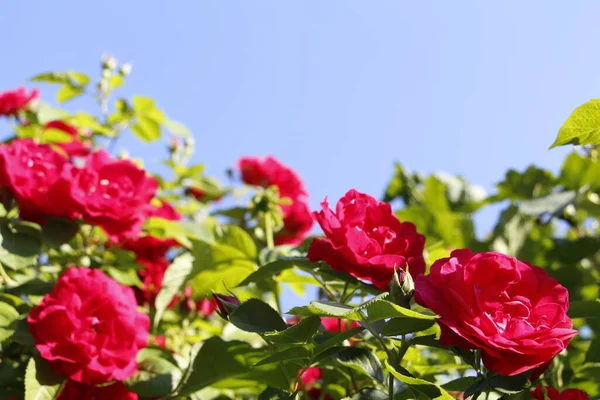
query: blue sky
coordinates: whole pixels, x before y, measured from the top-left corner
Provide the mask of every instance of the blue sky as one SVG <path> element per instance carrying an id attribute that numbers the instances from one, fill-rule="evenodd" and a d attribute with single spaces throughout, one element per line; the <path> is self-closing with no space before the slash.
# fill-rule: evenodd
<path id="1" fill-rule="evenodd" d="M 510 166 L 521 170 L 532 162 L 556 171 L 568 149 L 547 150 L 563 121 L 576 106 L 600 94 L 600 52 L 598 48 L 600 3 L 592 1 L 561 2 L 557 1 L 436 1 L 425 2 L 328 0 L 324 1 L 225 1 L 150 2 L 57 0 L 50 2 L 4 2 L 0 16 L 2 59 L 0 89 L 14 87 L 40 71 L 71 69 L 97 73 L 100 54 L 108 51 L 122 61 L 134 61 L 134 71 L 122 95 L 140 94 L 155 97 L 163 110 L 174 119 L 184 122 L 193 131 L 197 142 L 196 161 L 207 163 L 208 173 L 219 176 L 242 155 L 272 154 L 295 168 L 305 180 L 314 209 L 326 195 L 335 200 L 351 187 L 380 197 L 396 160 L 413 170 L 426 172 L 445 171 L 462 175 L 490 190 Z M 143 148 L 131 137 L 118 143 L 146 161 L 149 169 L 157 169 L 157 156 L 167 142 Z M 489 226 L 494 216 L 490 210 L 479 218 L 482 226 Z M 47 98 L 54 95 L 52 88 L 43 87 L 42 95 Z"/>

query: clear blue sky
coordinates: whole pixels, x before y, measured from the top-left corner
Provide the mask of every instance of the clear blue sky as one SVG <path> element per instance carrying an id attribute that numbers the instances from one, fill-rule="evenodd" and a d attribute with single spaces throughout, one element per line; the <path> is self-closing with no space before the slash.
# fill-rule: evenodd
<path id="1" fill-rule="evenodd" d="M 5 1 L 0 14 L 2 61 L 0 88 L 12 88 L 40 71 L 72 69 L 97 73 L 99 56 L 105 51 L 134 64 L 134 70 L 123 95 L 140 94 L 155 97 L 163 110 L 192 129 L 197 141 L 196 161 L 206 162 L 210 174 L 219 176 L 242 155 L 271 153 L 295 168 L 305 180 L 314 209 L 325 195 L 335 200 L 352 187 L 379 197 L 390 177 L 395 159 L 414 170 L 433 172 L 442 170 L 463 175 L 490 190 L 509 167 L 523 169 L 531 162 L 556 171 L 568 149 L 547 150 L 561 124 L 577 105 L 600 95 L 600 53 L 598 49 L 600 2 L 512 1 L 497 2 L 463 1 L 414 2 L 329 0 L 325 1 L 205 1 L 167 2 L 58 0 L 37 2 Z M 131 138 L 119 143 L 135 156 L 145 158 L 149 169 L 157 169 L 156 156 L 164 145 L 141 147 Z M 483 225 L 489 225 L 493 217 L 490 212 L 479 217 Z M 45 98 L 54 94 L 50 87 L 44 87 Z"/>

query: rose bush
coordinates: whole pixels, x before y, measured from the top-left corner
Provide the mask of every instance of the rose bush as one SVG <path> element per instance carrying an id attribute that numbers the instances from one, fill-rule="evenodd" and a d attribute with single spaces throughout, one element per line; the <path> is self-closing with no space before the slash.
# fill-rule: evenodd
<path id="1" fill-rule="evenodd" d="M 510 170 L 489 196 L 457 175 L 412 173 L 398 163 L 381 201 L 351 188 L 331 210 L 326 198 L 319 210 L 311 210 L 308 193 L 298 172 L 273 157 L 242 157 L 227 174 L 228 185 L 211 175 L 194 159 L 194 137 L 184 125 L 170 119 L 152 98 L 140 96 L 112 98 L 131 72 L 131 66 L 105 56 L 96 86 L 89 75 L 73 71 L 40 74 L 32 81 L 58 85 L 58 104 L 92 93 L 100 108 L 70 113 L 37 97 L 38 91 L 21 89 L 0 94 L 0 113 L 8 129 L 0 149 L 0 400 L 69 399 L 291 399 L 514 399 L 584 399 L 600 397 L 599 283 L 600 279 L 599 202 L 600 149 L 581 122 L 595 123 L 596 103 L 576 110 L 562 128 L 554 145 L 576 143 L 584 147 L 569 154 L 557 174 L 532 166 L 521 172 Z M 144 143 L 164 140 L 166 151 L 159 168 L 151 169 L 115 147 L 123 135 L 133 135 Z M 486 235 L 476 234 L 474 213 L 491 204 L 502 209 L 496 225 Z M 290 290 L 302 297 L 290 308 Z M 323 233 L 312 229 L 315 220 Z"/>

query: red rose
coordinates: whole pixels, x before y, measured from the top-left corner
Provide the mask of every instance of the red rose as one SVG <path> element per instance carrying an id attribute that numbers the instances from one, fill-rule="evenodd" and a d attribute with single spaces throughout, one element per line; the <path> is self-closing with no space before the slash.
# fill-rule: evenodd
<path id="1" fill-rule="evenodd" d="M 509 256 L 493 252 L 475 253 L 467 249 L 452 251 L 451 257 L 438 260 L 431 267 L 430 274 L 417 277 L 415 284 L 415 299 L 418 304 L 429 308 L 440 316 L 438 321 L 442 331 L 440 340 L 442 344 L 467 349 L 481 349 L 483 363 L 490 370 L 506 376 L 515 375 L 542 365 L 564 349 L 577 331 L 572 329 L 572 322 L 566 314 L 569 304 L 567 290 L 541 268 L 529 265 Z"/>
<path id="2" fill-rule="evenodd" d="M 165 201 L 161 200 L 155 200 L 161 204 L 158 206 L 151 204 L 147 206 L 146 211 L 146 217 L 148 218 L 153 217 L 160 218 L 172 221 L 177 221 L 182 219 L 181 214 L 169 203 Z"/>
<path id="3" fill-rule="evenodd" d="M 121 382 L 117 382 L 108 386 L 95 387 L 69 380 L 65 385 L 63 389 L 56 400 L 138 400 L 138 395 L 135 393 L 128 390 Z"/>
<path id="4" fill-rule="evenodd" d="M 54 129 L 62 131 L 70 135 L 72 139 L 70 142 L 60 143 L 56 144 L 70 157 L 83 157 L 87 155 L 91 152 L 91 143 L 88 142 L 87 144 L 81 141 L 79 137 L 77 128 L 62 121 L 56 120 L 47 123 L 44 127 L 44 129 Z"/>
<path id="5" fill-rule="evenodd" d="M 284 228 L 274 236 L 276 244 L 300 244 L 310 231 L 313 222 L 309 207 L 306 202 L 307 198 L 307 193 L 301 180 L 294 171 L 271 156 L 262 159 L 255 157 L 243 157 L 238 162 L 238 168 L 241 173 L 243 181 L 248 184 L 262 187 L 277 186 L 281 199 L 285 199 L 292 204 L 281 205 L 284 219 Z"/>
<path id="6" fill-rule="evenodd" d="M 425 263 L 423 257 L 425 237 L 419 233 L 411 222 L 400 222 L 393 213 L 388 203 L 378 201 L 369 195 L 351 190 L 338 201 L 335 212 L 330 209 L 326 198 L 321 204 L 322 211 L 313 213 L 325 234 L 325 238 L 316 239 L 312 242 L 307 255 L 311 261 L 324 261 L 336 270 L 346 272 L 355 277 L 369 281 L 381 290 L 385 290 L 392 278 L 395 268 L 405 269 L 408 263 L 409 272 L 415 277 L 425 272 Z"/>
<path id="7" fill-rule="evenodd" d="M 297 174 L 290 168 L 270 155 L 263 159 L 256 157 L 243 157 L 238 162 L 238 168 L 241 173 L 242 179 L 246 184 L 265 187 L 274 185 L 278 187 L 281 198 L 286 198 L 295 199 L 308 195 L 301 180 Z"/>
<path id="8" fill-rule="evenodd" d="M 530 382 L 534 382 L 548 369 L 552 362 L 552 358 L 546 362 L 533 369 L 529 378 Z"/>
<path id="9" fill-rule="evenodd" d="M 312 215 L 308 205 L 306 202 L 299 200 L 294 200 L 291 205 L 282 205 L 282 209 L 284 217 L 284 226 L 282 230 L 276 233 L 275 238 L 275 242 L 277 245 L 286 244 L 298 245 L 304 240 L 311 230 L 313 223 Z"/>
<path id="10" fill-rule="evenodd" d="M 332 332 L 336 333 L 340 332 L 344 332 L 350 329 L 354 329 L 361 326 L 357 321 L 342 320 L 340 325 L 340 318 L 330 317 L 321 317 L 321 322 L 323 326 L 328 332 Z M 341 325 L 341 330 L 339 329 Z"/>
<path id="11" fill-rule="evenodd" d="M 214 313 L 215 309 L 213 303 L 208 298 L 204 298 L 196 302 L 196 309 L 199 314 L 203 317 L 207 317 L 212 315 Z"/>
<path id="12" fill-rule="evenodd" d="M 315 386 L 318 382 L 322 380 L 322 372 L 321 368 L 317 367 L 311 367 L 306 369 L 303 373 L 300 378 L 304 391 L 305 389 L 309 399 L 314 400 L 321 400 L 322 389 Z M 326 400 L 333 400 L 332 396 L 326 394 L 323 399 Z"/>
<path id="13" fill-rule="evenodd" d="M 549 400 L 589 400 L 589 396 L 584 392 L 580 390 L 576 389 L 567 389 L 561 392 L 554 388 L 545 386 Z M 543 400 L 545 399 L 543 390 L 540 384 L 535 389 L 535 390 L 531 392 L 531 397 L 539 400 Z"/>
<path id="14" fill-rule="evenodd" d="M 141 231 L 141 226 L 146 217 L 149 205 L 157 190 L 158 183 L 155 178 L 148 176 L 146 172 L 129 160 L 118 160 L 113 158 L 104 150 L 100 150 L 89 155 L 86 160 L 85 168 L 80 169 L 73 184 L 73 195 L 82 204 L 84 220 L 90 224 L 100 226 L 109 237 L 111 241 L 117 242 L 122 238 L 138 236 Z"/>
<path id="15" fill-rule="evenodd" d="M 144 285 L 142 293 L 136 292 L 140 303 L 146 302 L 153 304 L 158 293 L 161 290 L 165 272 L 169 265 L 166 255 L 171 248 L 178 245 L 178 242 L 173 239 L 161 239 L 151 236 L 141 236 L 135 239 L 127 239 L 121 243 L 122 248 L 132 251 L 136 254 L 136 262 L 144 266 L 138 273 Z M 149 205 L 146 209 L 146 215 L 149 217 L 157 217 L 169 220 L 177 220 L 181 219 L 181 215 L 168 203 L 164 201 L 160 201 L 160 206 Z"/>
<path id="16" fill-rule="evenodd" d="M 35 89 L 28 93 L 25 87 L 18 87 L 17 89 L 10 91 L 0 92 L 0 115 L 11 115 L 15 114 L 19 111 L 25 109 L 29 103 L 31 101 L 39 97 L 39 92 Z"/>
<path id="17" fill-rule="evenodd" d="M 143 291 L 140 293 L 139 302 L 153 304 L 157 295 L 161 290 L 165 272 L 169 265 L 166 255 L 170 248 L 179 244 L 174 239 L 159 239 L 152 236 L 142 236 L 136 239 L 125 240 L 121 245 L 123 249 L 130 250 L 136 254 L 136 262 L 144 267 L 137 272 L 143 282 Z"/>
<path id="18" fill-rule="evenodd" d="M 41 222 L 48 216 L 66 218 L 71 220 L 77 218 L 79 213 L 79 205 L 72 197 L 69 188 L 74 175 L 74 167 L 62 156 L 52 149 L 50 145 L 36 143 L 30 139 L 18 139 L 0 146 L 0 185 L 9 189 L 19 206 L 21 218 Z"/>
<path id="19" fill-rule="evenodd" d="M 326 331 L 334 333 L 343 332 L 360 327 L 361 325 L 356 321 L 345 320 L 333 317 L 321 317 L 321 323 Z M 349 341 L 351 345 L 358 343 L 359 341 L 351 338 Z M 358 336 L 360 334 L 355 334 L 353 338 Z"/>
<path id="20" fill-rule="evenodd" d="M 40 305 L 33 308 L 28 317 L 29 327 L 36 346 L 42 357 L 47 360 L 56 372 L 75 381 L 92 385 L 106 383 L 112 380 L 125 380 L 137 371 L 136 354 L 148 344 L 150 321 L 148 316 L 138 311 L 133 290 L 120 284 L 104 275 L 100 270 L 85 268 L 70 268 L 61 275 L 52 291 L 44 297 Z"/>
<path id="21" fill-rule="evenodd" d="M 321 368 L 317 367 L 310 367 L 305 370 L 301 376 L 301 380 L 303 385 L 307 388 L 310 388 L 322 378 L 322 373 Z"/>

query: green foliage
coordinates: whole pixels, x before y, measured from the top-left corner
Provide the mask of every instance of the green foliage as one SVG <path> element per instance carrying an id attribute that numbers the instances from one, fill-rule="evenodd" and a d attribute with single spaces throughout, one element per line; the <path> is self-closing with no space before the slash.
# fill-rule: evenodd
<path id="1" fill-rule="evenodd" d="M 247 332 L 262 333 L 285 330 L 287 326 L 285 322 L 278 313 L 270 306 L 264 302 L 258 299 L 250 299 L 238 307 L 229 317 L 230 322 L 237 327 Z"/>
<path id="2" fill-rule="evenodd" d="M 30 359 L 27 365 L 27 369 L 25 375 L 25 400 L 51 400 L 55 399 L 64 383 L 64 378 L 57 375 L 47 363 L 42 358 L 35 356 Z"/>
<path id="3" fill-rule="evenodd" d="M 578 107 L 569 117 L 560 129 L 556 139 L 551 148 L 568 144 L 579 145 L 600 145 L 600 99 L 593 99 L 588 102 Z"/>
<path id="4" fill-rule="evenodd" d="M 144 221 L 142 235 L 177 242 L 164 257 L 141 258 L 122 244 L 110 243 L 100 228 L 77 221 L 49 218 L 34 223 L 21 220 L 16 200 L 3 192 L 0 224 L 0 398 L 56 399 L 64 382 L 37 353 L 27 322 L 28 314 L 54 286 L 63 270 L 77 266 L 101 269 L 117 282 L 148 294 L 148 263 L 156 263 L 158 274 L 165 273 L 151 301 L 141 301 L 140 309 L 152 318 L 150 346 L 138 353 L 139 370 L 123 383 L 142 399 L 228 399 L 295 400 L 307 398 L 309 389 L 336 399 L 451 399 L 457 391 L 467 398 L 529 399 L 529 372 L 512 377 L 499 376 L 481 365 L 477 351 L 442 345 L 435 315 L 414 303 L 409 292 L 394 296 L 322 262 L 310 262 L 306 256 L 312 237 L 299 246 L 275 245 L 273 237 L 283 226 L 282 200 L 277 189 L 235 184 L 235 173 L 226 184 L 209 175 L 203 163 L 191 163 L 195 138 L 184 125 L 169 118 L 154 99 L 144 96 L 112 97 L 126 83 L 131 67 L 106 56 L 99 79 L 74 71 L 42 73 L 31 81 L 56 85 L 56 102 L 63 104 L 85 93 L 98 100 L 99 112 L 79 111 L 73 114 L 40 101 L 18 115 L 15 136 L 57 146 L 72 141 L 71 135 L 58 129 L 44 129 L 46 123 L 57 120 L 73 125 L 82 139 L 109 150 L 122 135 L 133 133 L 143 144 L 160 140 L 167 131 L 176 136 L 168 145 L 168 157 L 160 162 L 169 172 L 156 178 L 161 185 L 157 198 L 174 206 L 183 218 L 178 222 L 155 216 Z M 568 144 L 581 145 L 568 154 L 557 174 L 531 164 L 524 171 L 509 169 L 490 195 L 462 177 L 443 173 L 418 174 L 397 163 L 384 195 L 401 221 L 411 221 L 427 239 L 424 257 L 428 266 L 461 247 L 479 251 L 498 251 L 542 267 L 570 291 L 569 317 L 582 333 L 574 338 L 565 352 L 558 354 L 540 380 L 544 385 L 585 390 L 593 399 L 600 396 L 600 179 L 600 102 L 594 99 L 575 110 L 562 127 L 552 147 Z M 286 323 L 279 303 L 285 287 L 303 295 L 309 285 L 318 290 L 318 297 L 287 313 L 302 318 Z M 235 295 L 241 302 L 223 319 L 211 312 L 206 300 L 212 292 Z M 474 213 L 491 205 L 502 209 L 491 231 L 476 236 Z M 311 367 L 319 367 L 321 376 L 307 388 L 301 375 Z M 337 327 L 325 324 L 327 316 L 338 321 Z M 166 341 L 166 349 L 155 348 L 160 338 Z"/>
<path id="5" fill-rule="evenodd" d="M 165 351 L 157 349 L 148 348 L 141 351 L 138 355 L 138 371 L 130 378 L 126 382 L 127 387 L 132 391 L 143 397 L 159 397 L 166 396 L 172 393 L 178 385 L 182 376 L 182 372 L 177 365 L 177 363 L 169 353 Z"/>

